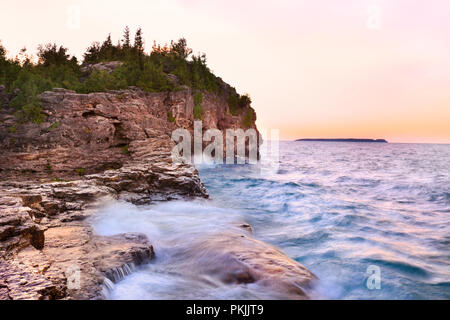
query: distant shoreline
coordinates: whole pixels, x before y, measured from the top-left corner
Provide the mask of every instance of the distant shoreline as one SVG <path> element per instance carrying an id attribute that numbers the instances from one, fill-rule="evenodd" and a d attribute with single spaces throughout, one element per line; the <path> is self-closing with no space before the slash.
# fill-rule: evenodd
<path id="1" fill-rule="evenodd" d="M 298 139 L 294 141 L 298 141 L 315 142 L 362 142 L 367 143 L 365 142 L 372 143 L 388 143 L 388 141 L 384 139 L 364 139 L 346 138 L 341 138 L 337 139 Z"/>

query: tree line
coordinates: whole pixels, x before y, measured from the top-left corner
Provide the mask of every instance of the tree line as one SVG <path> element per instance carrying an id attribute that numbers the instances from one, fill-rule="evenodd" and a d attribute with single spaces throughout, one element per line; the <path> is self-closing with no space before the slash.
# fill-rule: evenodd
<path id="1" fill-rule="evenodd" d="M 226 96 L 232 114 L 237 114 L 240 109 L 248 105 L 251 101 L 248 95 L 239 95 L 233 87 L 225 86 L 221 79 L 215 76 L 208 66 L 205 54 L 193 54 L 192 49 L 188 47 L 186 39 L 182 38 L 164 46 L 154 43 L 149 53 L 145 52 L 142 28 L 136 31 L 133 43 L 130 37 L 130 29 L 126 27 L 121 40 L 113 44 L 110 33 L 102 43 L 94 42 L 86 49 L 81 62 L 74 56 L 70 56 L 66 47 L 53 44 L 39 45 L 37 49 L 37 61 L 23 48 L 15 58 L 7 58 L 6 49 L 0 44 L 0 85 L 4 85 L 8 93 L 18 93 L 10 102 L 10 107 L 14 108 L 17 119 L 24 122 L 29 121 L 39 123 L 44 120 L 44 116 L 41 112 L 39 94 L 56 87 L 69 89 L 81 93 L 99 92 L 107 90 L 125 89 L 131 86 L 137 86 L 148 92 L 155 92 L 180 90 L 182 86 L 188 86 L 195 92 L 206 91 Z M 95 70 L 86 75 L 82 66 L 111 61 L 118 61 L 122 62 L 113 72 Z M 176 82 L 167 75 L 172 74 L 176 76 Z"/>

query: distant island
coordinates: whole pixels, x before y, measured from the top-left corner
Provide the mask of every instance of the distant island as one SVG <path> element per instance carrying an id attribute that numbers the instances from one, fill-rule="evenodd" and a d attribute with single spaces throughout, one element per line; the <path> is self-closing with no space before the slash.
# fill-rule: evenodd
<path id="1" fill-rule="evenodd" d="M 306 141 L 311 142 L 315 141 L 324 142 L 360 142 L 379 143 L 388 143 L 388 141 L 384 139 L 364 139 L 346 138 L 341 138 L 337 139 L 298 139 L 294 141 Z"/>

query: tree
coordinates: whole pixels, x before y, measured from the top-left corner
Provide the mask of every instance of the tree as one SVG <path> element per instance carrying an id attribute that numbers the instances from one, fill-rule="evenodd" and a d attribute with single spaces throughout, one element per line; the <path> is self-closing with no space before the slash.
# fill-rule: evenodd
<path id="1" fill-rule="evenodd" d="M 112 43 L 111 36 L 111 34 L 109 34 L 106 39 L 103 43 L 100 52 L 100 58 L 103 60 L 109 60 L 114 58 L 114 53 L 115 49 Z"/>
<path id="2" fill-rule="evenodd" d="M 109 33 L 106 40 L 104 41 L 102 45 L 102 49 L 110 49 L 113 45 L 112 46 L 111 34 Z"/>
<path id="3" fill-rule="evenodd" d="M 182 59 L 187 59 L 188 56 L 192 53 L 192 49 L 187 47 L 187 42 L 185 38 L 180 38 L 177 42 L 171 41 L 171 45 L 170 50 L 173 54 Z"/>
<path id="4" fill-rule="evenodd" d="M 53 65 L 64 65 L 70 61 L 69 57 L 70 57 L 67 53 L 68 49 L 62 46 L 58 48 L 56 44 L 47 43 L 45 46 L 41 45 L 38 46 L 38 51 L 37 55 L 40 63 L 46 66 Z"/>
<path id="5" fill-rule="evenodd" d="M 144 43 L 142 35 L 142 29 L 140 28 L 139 27 L 137 31 L 136 31 L 134 43 L 134 47 L 138 52 L 142 53 L 144 50 Z"/>
<path id="6" fill-rule="evenodd" d="M 127 49 L 129 49 L 131 45 L 130 40 L 130 31 L 128 26 L 126 26 L 124 32 L 124 37 L 122 41 L 123 43 L 123 47 Z"/>
<path id="7" fill-rule="evenodd" d="M 139 68 L 140 66 L 141 72 L 144 68 L 143 58 L 144 50 L 144 43 L 142 35 L 142 31 L 139 27 L 135 35 L 134 45 L 134 49 L 137 53 L 138 57 Z"/>
<path id="8" fill-rule="evenodd" d="M 89 63 L 95 63 L 99 61 L 100 57 L 101 46 L 99 42 L 97 41 L 95 42 L 93 42 L 87 49 L 83 56 L 84 56 L 84 62 Z"/>
<path id="9" fill-rule="evenodd" d="M 6 60 L 6 50 L 1 43 L 0 41 L 0 61 L 2 61 Z"/>

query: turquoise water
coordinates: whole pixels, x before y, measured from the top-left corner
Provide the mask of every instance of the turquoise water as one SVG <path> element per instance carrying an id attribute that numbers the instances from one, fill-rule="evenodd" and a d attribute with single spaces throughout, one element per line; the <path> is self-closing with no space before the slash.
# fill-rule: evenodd
<path id="1" fill-rule="evenodd" d="M 280 142 L 279 167 L 260 165 L 212 165 L 199 167 L 200 174 L 212 199 L 207 201 L 174 201 L 141 207 L 122 202 L 112 203 L 103 209 L 92 222 L 97 234 L 110 235 L 126 232 L 144 232 L 155 247 L 156 259 L 115 284 L 107 298 L 114 299 L 281 299 L 257 284 L 225 285 L 212 275 L 203 273 L 201 265 L 218 263 L 207 256 L 199 256 L 198 246 L 208 235 L 231 229 L 244 222 L 252 224 L 256 238 L 274 245 L 315 273 L 320 280 L 310 293 L 313 298 L 324 299 L 450 299 L 450 145 L 350 143 L 314 142 Z M 380 267 L 380 289 L 368 290 L 368 266 Z"/>
<path id="2" fill-rule="evenodd" d="M 280 142 L 280 160 L 278 170 L 261 172 L 260 168 L 247 166 L 221 166 L 200 169 L 201 177 L 213 199 L 221 206 L 234 208 L 244 213 L 245 218 L 254 228 L 256 237 L 278 247 L 292 258 L 305 265 L 321 279 L 317 289 L 320 297 L 335 299 L 450 299 L 450 145 L 305 142 Z M 381 289 L 372 291 L 367 288 L 367 268 L 371 264 L 381 269 Z"/>

